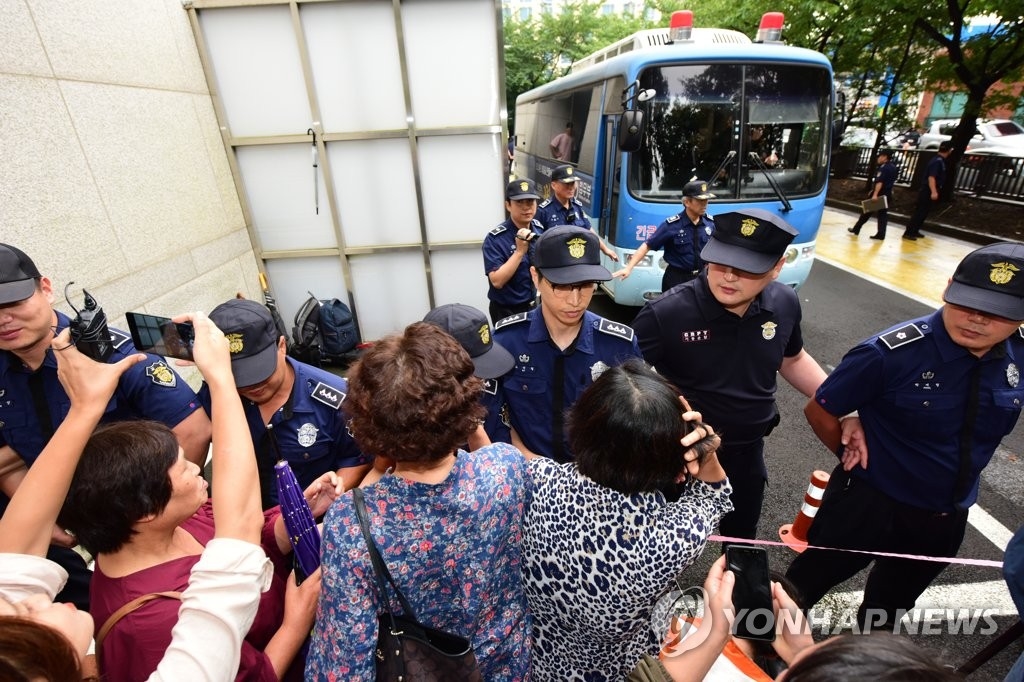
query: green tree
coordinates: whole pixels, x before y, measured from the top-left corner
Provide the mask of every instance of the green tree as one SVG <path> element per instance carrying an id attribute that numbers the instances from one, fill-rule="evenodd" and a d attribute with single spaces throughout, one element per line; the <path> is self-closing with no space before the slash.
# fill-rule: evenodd
<path id="1" fill-rule="evenodd" d="M 944 86 L 965 91 L 966 97 L 962 117 L 952 136 L 953 151 L 949 160 L 949 177 L 955 177 L 956 168 L 975 131 L 976 121 L 994 107 L 1011 102 L 1014 98 L 1005 94 L 992 92 L 992 87 L 1002 81 L 1019 81 L 1024 73 L 1024 3 L 1019 0 L 998 3 L 984 0 L 947 0 L 945 4 L 946 16 L 942 23 L 918 16 L 913 23 L 939 52 L 930 63 L 929 81 L 935 88 Z M 992 21 L 985 31 L 971 33 L 968 29 L 968 18 L 986 16 Z M 947 181 L 942 192 L 944 198 L 951 198 L 955 183 Z"/>

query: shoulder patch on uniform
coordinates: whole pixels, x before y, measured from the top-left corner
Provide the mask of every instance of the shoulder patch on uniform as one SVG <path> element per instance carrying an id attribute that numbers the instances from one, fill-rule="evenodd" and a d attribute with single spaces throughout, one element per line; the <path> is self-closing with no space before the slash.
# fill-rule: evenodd
<path id="1" fill-rule="evenodd" d="M 339 409 L 347 396 L 347 394 L 339 389 L 319 381 L 309 394 L 313 399 L 336 409 Z"/>
<path id="2" fill-rule="evenodd" d="M 119 349 L 126 341 L 130 340 L 130 335 L 120 330 L 112 328 L 108 328 L 109 334 L 111 338 L 112 344 L 115 349 Z"/>
<path id="3" fill-rule="evenodd" d="M 538 208 L 544 208 L 551 204 L 553 198 L 549 198 L 540 203 Z"/>
<path id="4" fill-rule="evenodd" d="M 483 383 L 483 391 L 488 394 L 493 395 L 497 394 L 498 383 L 498 379 L 486 379 Z"/>
<path id="5" fill-rule="evenodd" d="M 538 219 L 534 218 L 531 222 L 532 226 L 536 228 L 540 228 L 542 231 L 544 228 L 543 223 L 541 223 Z"/>
<path id="6" fill-rule="evenodd" d="M 707 213 L 705 213 L 703 217 L 707 220 L 711 222 L 714 222 L 714 218 L 711 214 Z"/>
<path id="7" fill-rule="evenodd" d="M 1024 339 L 1024 325 L 1018 327 L 1018 332 L 1021 339 Z"/>
<path id="8" fill-rule="evenodd" d="M 578 206 L 583 206 L 582 202 L 577 198 L 576 197 L 572 197 L 570 202 Z"/>
<path id="9" fill-rule="evenodd" d="M 170 388 L 175 387 L 177 376 L 165 362 L 161 360 L 148 365 L 146 369 L 146 373 L 151 379 L 154 384 Z"/>
<path id="10" fill-rule="evenodd" d="M 598 327 L 601 332 L 624 339 L 631 342 L 634 337 L 634 330 L 629 326 L 602 318 L 599 323 Z"/>
<path id="11" fill-rule="evenodd" d="M 879 339 L 891 350 L 918 340 L 924 337 L 923 332 L 918 328 L 916 324 L 911 323 L 880 336 Z"/>
<path id="12" fill-rule="evenodd" d="M 522 312 L 507 317 L 500 320 L 494 325 L 494 329 L 497 330 L 507 326 L 525 321 L 527 318 L 528 313 Z"/>
<path id="13" fill-rule="evenodd" d="M 677 221 L 680 220 L 680 216 L 681 215 L 678 214 L 671 216 L 665 220 L 668 223 L 672 223 Z"/>
<path id="14" fill-rule="evenodd" d="M 496 227 L 490 231 L 490 235 L 498 235 L 506 231 L 506 226 L 502 224 Z"/>

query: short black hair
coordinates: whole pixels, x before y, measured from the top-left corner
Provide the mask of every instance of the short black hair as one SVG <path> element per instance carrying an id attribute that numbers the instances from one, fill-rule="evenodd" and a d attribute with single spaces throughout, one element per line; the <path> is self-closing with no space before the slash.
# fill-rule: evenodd
<path id="1" fill-rule="evenodd" d="M 874 634 L 870 636 L 857 636 L 849 635 L 832 638 L 802 658 L 789 668 L 785 676 L 786 682 L 817 682 L 821 680 L 876 680 L 880 682 L 944 682 L 963 679 L 951 669 L 943 667 L 935 658 L 933 653 L 924 651 L 909 639 L 891 634 Z"/>
<path id="2" fill-rule="evenodd" d="M 569 411 L 568 424 L 569 441 L 579 472 L 600 484 L 627 495 L 669 488 L 684 469 L 683 450 L 679 440 L 693 428 L 694 423 L 681 420 L 684 409 L 679 400 L 678 390 L 641 360 L 634 358 L 606 370 L 579 398 Z"/>
<path id="3" fill-rule="evenodd" d="M 938 147 L 938 151 L 941 152 L 951 151 L 953 149 L 953 145 L 951 141 L 942 141 Z"/>
<path id="4" fill-rule="evenodd" d="M 115 552 L 123 547 L 135 533 L 133 525 L 145 516 L 161 514 L 171 498 L 172 486 L 167 470 L 178 460 L 179 444 L 171 430 L 162 423 L 150 421 L 129 421 L 114 423 L 100 428 L 89 438 L 74 474 L 68 494 L 59 516 L 59 523 L 74 533 L 81 544 L 93 555 Z"/>

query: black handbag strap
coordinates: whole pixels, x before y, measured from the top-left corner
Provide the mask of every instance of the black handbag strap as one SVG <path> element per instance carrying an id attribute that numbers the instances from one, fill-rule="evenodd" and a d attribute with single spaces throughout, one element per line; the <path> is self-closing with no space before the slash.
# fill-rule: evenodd
<path id="1" fill-rule="evenodd" d="M 368 517 L 362 488 L 356 487 L 353 491 L 353 500 L 357 516 L 364 539 L 366 543 L 384 608 L 391 617 L 394 627 L 394 614 L 387 592 L 385 580 L 390 583 L 403 610 L 403 615 L 409 619 L 418 622 L 414 611 L 392 577 L 371 536 Z"/>

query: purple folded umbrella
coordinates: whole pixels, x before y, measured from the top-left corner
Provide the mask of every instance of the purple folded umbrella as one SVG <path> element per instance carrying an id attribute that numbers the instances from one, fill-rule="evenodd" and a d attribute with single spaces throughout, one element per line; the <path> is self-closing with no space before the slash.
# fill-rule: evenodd
<path id="1" fill-rule="evenodd" d="M 278 497 L 282 515 L 294 553 L 296 565 L 305 577 L 313 573 L 320 565 L 320 552 L 321 538 L 312 513 L 295 476 L 288 463 L 282 460 L 275 465 Z"/>

